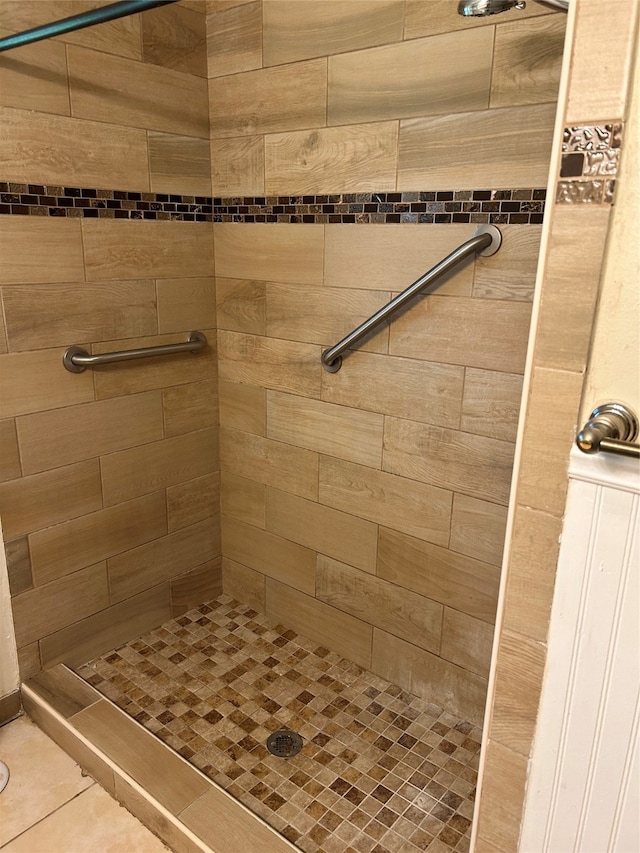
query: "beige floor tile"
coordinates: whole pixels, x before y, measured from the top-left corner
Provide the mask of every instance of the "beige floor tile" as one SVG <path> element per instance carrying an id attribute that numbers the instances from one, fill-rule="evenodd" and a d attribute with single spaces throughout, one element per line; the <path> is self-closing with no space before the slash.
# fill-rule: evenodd
<path id="1" fill-rule="evenodd" d="M 0 758 L 10 767 L 10 780 L 0 798 L 0 846 L 14 838 L 93 784 L 93 780 L 82 776 L 79 767 L 26 717 L 22 717 L 0 728 Z M 19 847 L 32 853 L 38 853 L 37 848 Z M 47 846 L 48 853 L 53 853 L 53 847 Z"/>
<path id="2" fill-rule="evenodd" d="M 98 786 L 93 784 L 88 790 L 84 791 L 15 839 L 3 848 L 4 853 L 123 853 L 128 850 L 137 853 L 162 853 L 168 849 L 135 818 Z"/>

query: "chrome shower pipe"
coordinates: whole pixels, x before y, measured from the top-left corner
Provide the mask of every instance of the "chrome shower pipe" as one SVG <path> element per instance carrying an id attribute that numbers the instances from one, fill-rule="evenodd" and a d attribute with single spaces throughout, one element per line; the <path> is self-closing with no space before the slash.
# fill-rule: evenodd
<path id="1" fill-rule="evenodd" d="M 179 0 L 122 0 L 118 2 L 46 24 L 0 39 L 0 52 L 70 32 L 88 27 L 175 2 Z"/>

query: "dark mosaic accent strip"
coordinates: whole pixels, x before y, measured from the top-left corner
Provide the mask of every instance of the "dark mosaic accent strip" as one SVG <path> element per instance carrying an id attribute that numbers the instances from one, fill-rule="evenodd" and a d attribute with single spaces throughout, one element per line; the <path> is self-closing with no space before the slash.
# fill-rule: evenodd
<path id="1" fill-rule="evenodd" d="M 556 203 L 613 203 L 620 151 L 622 144 L 623 124 L 620 122 L 607 124 L 576 126 L 564 128 L 560 174 L 556 194 Z"/>
<path id="2" fill-rule="evenodd" d="M 358 193 L 315 195 L 244 197 L 211 197 L 0 182 L 0 214 L 100 218 L 210 222 L 311 224 L 450 223 L 541 224 L 543 218 L 546 190 L 541 188 L 466 190 L 428 192 Z"/>

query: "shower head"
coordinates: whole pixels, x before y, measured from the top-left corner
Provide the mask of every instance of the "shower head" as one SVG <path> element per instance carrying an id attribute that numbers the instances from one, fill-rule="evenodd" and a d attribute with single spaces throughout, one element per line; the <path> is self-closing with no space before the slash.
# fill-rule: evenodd
<path id="1" fill-rule="evenodd" d="M 527 6 L 525 0 L 460 0 L 458 6 L 458 14 L 467 17 L 482 17 L 497 14 L 513 8 L 519 9 L 523 9 Z M 553 8 L 567 12 L 569 4 L 569 0 L 535 0 L 541 4 Z"/>
<path id="2" fill-rule="evenodd" d="M 460 0 L 458 7 L 458 13 L 463 16 L 468 17 L 482 17 L 500 13 L 508 10 L 512 8 L 517 8 L 521 9 L 525 8 L 525 4 L 524 0 Z"/>

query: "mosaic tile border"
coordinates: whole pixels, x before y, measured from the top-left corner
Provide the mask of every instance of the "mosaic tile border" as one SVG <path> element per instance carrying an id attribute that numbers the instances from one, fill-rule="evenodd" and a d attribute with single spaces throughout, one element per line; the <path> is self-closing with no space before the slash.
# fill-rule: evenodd
<path id="1" fill-rule="evenodd" d="M 411 223 L 416 224 L 484 223 L 505 224 L 542 224 L 547 190 L 540 188 L 326 194 L 318 195 L 214 197 L 58 186 L 0 181 L 0 214 L 93 218 L 250 223 L 359 224 Z"/>
<path id="2" fill-rule="evenodd" d="M 560 172 L 556 193 L 556 203 L 567 204 L 582 203 L 613 204 L 620 150 L 622 146 L 623 122 L 611 122 L 592 125 L 571 126 L 564 128 Z"/>

